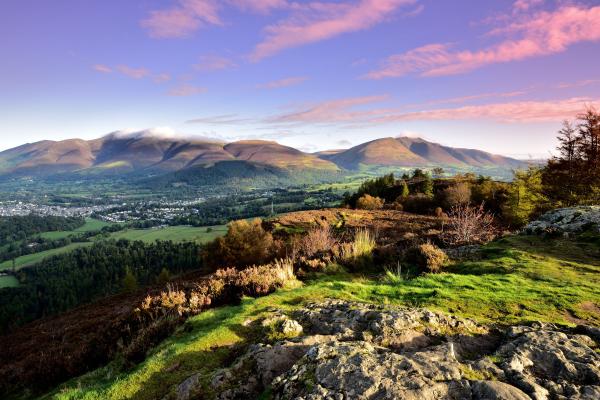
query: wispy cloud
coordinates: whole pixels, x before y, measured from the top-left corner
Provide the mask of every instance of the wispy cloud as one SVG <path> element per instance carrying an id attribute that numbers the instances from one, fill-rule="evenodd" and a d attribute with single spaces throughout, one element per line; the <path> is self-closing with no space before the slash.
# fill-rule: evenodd
<path id="1" fill-rule="evenodd" d="M 187 124 L 198 124 L 221 125 L 233 125 L 246 123 L 253 121 L 246 118 L 242 118 L 236 114 L 223 114 L 225 115 L 220 115 L 201 117 L 192 119 L 185 122 Z"/>
<path id="2" fill-rule="evenodd" d="M 582 80 L 574 82 L 564 82 L 557 85 L 556 84 L 556 88 L 562 89 L 580 87 L 586 87 L 588 86 L 600 84 L 600 79 L 589 79 L 587 80 Z"/>
<path id="3" fill-rule="evenodd" d="M 152 79 L 156 83 L 163 83 L 171 80 L 171 76 L 166 73 L 161 73 L 155 74 L 147 68 L 141 67 L 133 67 L 126 65 L 118 65 L 113 67 L 102 64 L 97 64 L 92 67 L 96 72 L 107 74 L 115 72 L 123 75 L 130 78 L 138 80 L 148 78 Z"/>
<path id="4" fill-rule="evenodd" d="M 525 12 L 544 3 L 544 0 L 516 0 L 513 4 L 513 11 L 514 13 Z"/>
<path id="5" fill-rule="evenodd" d="M 135 68 L 125 65 L 118 65 L 115 69 L 124 75 L 125 75 L 131 78 L 136 79 L 141 79 L 147 77 L 151 75 L 151 73 L 148 69 L 144 68 Z"/>
<path id="6" fill-rule="evenodd" d="M 283 50 L 308 44 L 332 38 L 343 34 L 367 29 L 383 21 L 401 6 L 415 4 L 417 0 L 360 0 L 352 4 L 312 2 L 303 7 L 297 8 L 289 18 L 268 26 L 265 29 L 266 38 L 256 46 L 250 57 L 254 62 L 275 54 Z"/>
<path id="7" fill-rule="evenodd" d="M 543 11 L 522 18 L 490 33 L 494 35 L 507 35 L 512 37 L 492 46 L 477 50 L 455 51 L 452 45 L 441 43 L 431 44 L 389 57 L 380 68 L 372 71 L 365 76 L 371 79 L 378 79 L 416 74 L 422 76 L 438 76 L 464 73 L 491 64 L 516 61 L 563 52 L 576 43 L 600 40 L 600 6 L 588 7 L 581 5 L 572 5 L 563 7 L 551 12 Z"/>
<path id="8" fill-rule="evenodd" d="M 226 57 L 215 55 L 204 55 L 199 58 L 199 62 L 193 66 L 198 71 L 204 72 L 234 68 L 238 65 L 232 60 Z"/>
<path id="9" fill-rule="evenodd" d="M 290 77 L 265 83 L 256 85 L 257 88 L 262 89 L 274 89 L 292 86 L 297 85 L 307 80 L 307 77 Z"/>
<path id="10" fill-rule="evenodd" d="M 377 104 L 387 100 L 388 96 L 370 96 L 326 101 L 307 108 L 300 108 L 296 111 L 269 118 L 267 122 L 280 124 L 307 125 L 337 124 L 343 123 L 345 127 L 360 127 L 411 121 L 466 120 L 488 120 L 504 123 L 555 122 L 570 118 L 583 111 L 590 106 L 600 107 L 600 98 L 578 97 L 554 100 L 531 100 L 498 102 L 486 104 L 439 108 L 423 107 L 413 111 L 407 111 L 402 107 L 382 107 Z M 476 96 L 465 97 L 466 100 Z M 360 108 L 356 106 L 368 106 Z"/>
<path id="11" fill-rule="evenodd" d="M 105 73 L 112 73 L 112 68 L 102 64 L 97 64 L 93 66 L 93 69 L 98 72 Z"/>
<path id="12" fill-rule="evenodd" d="M 512 123 L 517 122 L 555 122 L 570 118 L 583 111 L 588 107 L 600 105 L 600 99 L 588 98 L 570 98 L 553 101 L 523 101 L 499 103 L 428 110 L 415 112 L 392 114 L 372 119 L 371 123 L 387 123 L 403 121 L 448 120 L 489 120 Z"/>
<path id="13" fill-rule="evenodd" d="M 188 36 L 200 28 L 207 25 L 223 25 L 219 15 L 219 2 L 215 0 L 179 0 L 177 5 L 166 9 L 151 11 L 149 16 L 141 22 L 141 26 L 146 29 L 151 37 L 158 38 L 179 38 Z"/>
<path id="14" fill-rule="evenodd" d="M 310 105 L 296 111 L 269 118 L 266 122 L 275 123 L 297 123 L 324 124 L 340 122 L 349 122 L 363 120 L 369 116 L 381 114 L 381 110 L 368 110 L 360 109 L 357 107 L 381 102 L 389 98 L 387 95 L 376 95 L 332 100 Z"/>
<path id="15" fill-rule="evenodd" d="M 203 87 L 196 86 L 189 84 L 185 83 L 178 86 L 174 87 L 168 91 L 168 95 L 180 97 L 189 96 L 205 93 L 207 89 Z"/>

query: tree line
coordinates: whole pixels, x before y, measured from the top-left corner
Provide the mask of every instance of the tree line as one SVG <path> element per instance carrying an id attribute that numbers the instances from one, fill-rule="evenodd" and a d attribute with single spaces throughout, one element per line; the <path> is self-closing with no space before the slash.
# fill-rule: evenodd
<path id="1" fill-rule="evenodd" d="M 126 290 L 131 290 L 140 285 L 148 285 L 156 283 L 162 279 L 160 274 L 178 274 L 202 268 L 201 246 L 193 242 L 176 243 L 160 241 L 151 244 L 121 240 L 99 242 L 90 247 L 77 249 L 69 253 L 47 258 L 35 266 L 21 269 L 15 274 L 21 283 L 20 287 L 0 289 L 0 331 L 40 318 L 56 314 L 102 297 Z"/>

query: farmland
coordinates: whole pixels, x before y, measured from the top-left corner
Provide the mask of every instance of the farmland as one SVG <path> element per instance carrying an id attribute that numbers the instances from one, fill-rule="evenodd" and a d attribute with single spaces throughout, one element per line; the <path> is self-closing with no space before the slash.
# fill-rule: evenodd
<path id="1" fill-rule="evenodd" d="M 159 240 L 170 240 L 175 242 L 190 241 L 194 241 L 200 243 L 205 243 L 225 234 L 227 230 L 227 225 L 216 225 L 218 226 L 204 227 L 178 226 L 173 226 L 161 228 L 139 229 L 129 229 L 111 234 L 109 238 L 117 240 L 123 239 L 133 241 L 140 240 L 149 243 Z"/>
<path id="2" fill-rule="evenodd" d="M 91 242 L 82 242 L 78 243 L 73 243 L 66 246 L 41 252 L 37 253 L 30 254 L 19 257 L 15 259 L 15 267 L 17 270 L 25 267 L 33 265 L 39 262 L 45 258 L 64 253 L 71 251 L 83 246 L 88 246 L 92 244 Z M 8 260 L 0 264 L 0 271 L 12 269 L 13 265 L 12 260 Z"/>
<path id="3" fill-rule="evenodd" d="M 94 231 L 98 231 L 105 227 L 110 225 L 110 224 L 96 219 L 88 218 L 83 226 L 74 230 L 68 231 L 43 232 L 40 236 L 45 239 L 53 240 L 65 238 L 70 236 Z"/>

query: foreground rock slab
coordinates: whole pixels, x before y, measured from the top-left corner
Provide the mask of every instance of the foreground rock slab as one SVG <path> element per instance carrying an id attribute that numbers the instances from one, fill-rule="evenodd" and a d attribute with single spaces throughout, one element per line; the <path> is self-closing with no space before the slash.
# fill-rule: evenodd
<path id="1" fill-rule="evenodd" d="M 303 336 L 270 344 L 255 344 L 230 367 L 215 374 L 209 392 L 202 398 L 235 399 L 250 399 L 269 393 L 267 398 L 316 400 L 325 399 L 471 399 L 475 400 L 494 399 L 600 399 L 600 361 L 598 329 L 591 327 L 568 328 L 538 323 L 527 326 L 500 328 L 483 326 L 472 321 L 424 309 L 408 309 L 339 301 L 328 301 L 320 304 L 311 304 L 291 316 L 302 328 Z"/>

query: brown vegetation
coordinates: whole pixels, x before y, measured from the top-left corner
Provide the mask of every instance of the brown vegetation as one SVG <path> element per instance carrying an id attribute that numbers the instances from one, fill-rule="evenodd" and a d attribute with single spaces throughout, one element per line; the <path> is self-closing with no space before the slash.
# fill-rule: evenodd
<path id="1" fill-rule="evenodd" d="M 273 258 L 274 254 L 273 238 L 270 232 L 264 230 L 261 219 L 255 219 L 251 221 L 244 220 L 234 221 L 229 224 L 229 228 L 226 235 L 217 239 L 207 247 L 205 261 L 206 265 L 214 267 L 234 266 L 241 267 L 256 264 L 262 264 L 268 262 Z"/>
<path id="2" fill-rule="evenodd" d="M 369 194 L 365 194 L 357 200 L 356 205 L 356 209 L 371 210 L 375 210 L 383 208 L 384 201 L 378 197 L 370 196 Z"/>
<path id="3" fill-rule="evenodd" d="M 447 264 L 448 258 L 445 252 L 436 246 L 430 243 L 427 243 L 412 247 L 408 250 L 405 257 L 408 262 L 418 267 L 423 272 L 435 273 L 440 272 L 446 262 Z"/>

